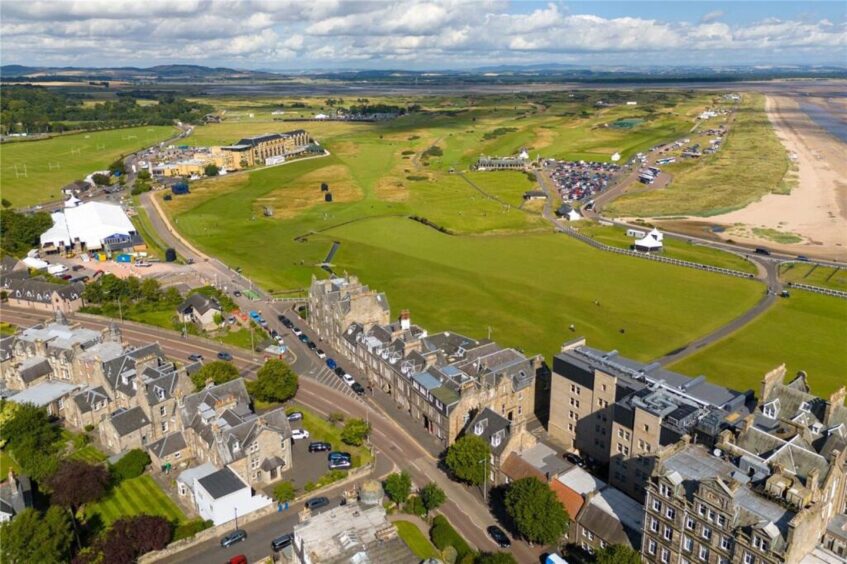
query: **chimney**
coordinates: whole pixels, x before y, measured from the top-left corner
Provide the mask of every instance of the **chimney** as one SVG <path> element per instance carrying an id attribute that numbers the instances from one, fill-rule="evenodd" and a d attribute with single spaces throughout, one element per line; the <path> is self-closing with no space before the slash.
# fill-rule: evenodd
<path id="1" fill-rule="evenodd" d="M 13 495 L 17 495 L 18 491 L 17 485 L 14 472 L 12 468 L 9 468 L 8 474 L 8 478 L 11 490 Z"/>
<path id="2" fill-rule="evenodd" d="M 819 487 L 819 483 L 820 473 L 819 469 L 813 468 L 808 472 L 806 486 L 814 495 L 818 491 Z"/>
<path id="3" fill-rule="evenodd" d="M 399 321 L 400 321 L 401 329 L 406 330 L 410 329 L 411 326 L 410 313 L 408 309 L 401 310 Z"/>
<path id="4" fill-rule="evenodd" d="M 783 383 L 786 372 L 786 367 L 784 363 L 783 364 L 772 370 L 764 375 L 761 384 L 761 388 L 759 400 L 760 404 L 766 402 L 775 386 Z"/>
<path id="5" fill-rule="evenodd" d="M 845 396 L 847 396 L 847 387 L 843 386 L 833 393 L 830 397 L 825 408 L 824 423 L 828 427 L 833 425 L 832 417 L 837 408 L 844 407 Z"/>

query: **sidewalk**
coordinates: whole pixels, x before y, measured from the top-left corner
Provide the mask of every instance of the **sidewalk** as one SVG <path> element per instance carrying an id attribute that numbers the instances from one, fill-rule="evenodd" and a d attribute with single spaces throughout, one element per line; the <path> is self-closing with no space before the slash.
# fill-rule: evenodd
<path id="1" fill-rule="evenodd" d="M 374 388 L 372 392 L 364 397 L 370 399 L 376 406 L 381 411 L 400 425 L 403 430 L 432 456 L 435 458 L 439 458 L 441 454 L 446 448 L 439 440 L 427 432 L 423 427 L 421 423 L 415 421 L 409 413 L 398 406 L 398 404 L 387 394 L 381 390 Z"/>

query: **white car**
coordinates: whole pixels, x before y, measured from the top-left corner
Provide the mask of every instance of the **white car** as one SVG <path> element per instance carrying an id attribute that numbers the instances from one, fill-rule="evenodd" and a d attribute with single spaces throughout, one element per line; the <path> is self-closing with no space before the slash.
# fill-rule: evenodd
<path id="1" fill-rule="evenodd" d="M 343 381 L 349 386 L 351 386 L 356 382 L 354 378 L 349 374 L 345 373 L 342 377 Z"/>
<path id="2" fill-rule="evenodd" d="M 308 431 L 303 429 L 292 429 L 292 439 L 295 440 L 304 439 L 308 439 L 310 435 Z"/>

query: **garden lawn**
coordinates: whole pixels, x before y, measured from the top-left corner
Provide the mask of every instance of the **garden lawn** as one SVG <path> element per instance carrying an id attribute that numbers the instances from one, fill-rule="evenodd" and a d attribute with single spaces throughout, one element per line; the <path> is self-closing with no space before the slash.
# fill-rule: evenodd
<path id="1" fill-rule="evenodd" d="M 95 464 L 103 462 L 107 459 L 106 455 L 95 447 L 89 444 L 77 450 L 71 454 L 71 458 L 77 459 L 91 464 Z"/>
<path id="2" fill-rule="evenodd" d="M 142 126 L 138 127 L 62 135 L 48 139 L 4 144 L 0 145 L 0 184 L 3 188 L 3 197 L 11 202 L 16 207 L 24 207 L 60 198 L 61 188 L 74 180 L 81 179 L 95 171 L 104 169 L 118 158 L 172 136 L 178 130 L 169 126 Z"/>
<path id="3" fill-rule="evenodd" d="M 98 515 L 106 526 L 122 517 L 143 514 L 161 516 L 175 523 L 182 523 L 188 519 L 178 507 L 161 489 L 149 475 L 142 476 L 124 481 L 112 489 L 107 496 L 98 502 L 87 507 L 86 512 L 87 519 Z"/>
<path id="4" fill-rule="evenodd" d="M 672 369 L 689 375 L 706 374 L 713 381 L 743 391 L 750 388 L 758 391 L 763 374 L 783 363 L 787 364 L 789 379 L 801 370 L 806 371 L 813 393 L 824 398 L 845 383 L 843 368 L 847 360 L 847 300 L 802 291 L 793 290 L 790 298 L 778 300 L 772 308 L 739 331 L 683 360 L 672 365 Z"/>
<path id="5" fill-rule="evenodd" d="M 410 522 L 401 520 L 393 522 L 397 528 L 399 536 L 419 559 L 424 560 L 431 558 L 437 559 L 441 557 L 440 553 L 416 525 Z"/>

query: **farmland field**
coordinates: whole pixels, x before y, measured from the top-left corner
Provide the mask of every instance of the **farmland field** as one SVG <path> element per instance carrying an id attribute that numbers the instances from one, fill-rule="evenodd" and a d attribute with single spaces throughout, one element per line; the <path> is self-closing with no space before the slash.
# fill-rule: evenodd
<path id="1" fill-rule="evenodd" d="M 89 519 L 95 515 L 102 519 L 103 524 L 107 526 L 116 520 L 125 517 L 143 514 L 161 516 L 174 523 L 181 523 L 185 521 L 186 517 L 176 504 L 169 498 L 149 475 L 143 475 L 136 478 L 125 480 L 113 488 L 106 497 L 97 502 L 86 507 L 86 515 Z"/>
<path id="2" fill-rule="evenodd" d="M 813 393 L 825 397 L 844 384 L 843 368 L 847 360 L 847 300 L 794 290 L 789 298 L 780 300 L 766 313 L 736 333 L 675 364 L 671 368 L 690 375 L 706 374 L 714 381 L 743 391 L 749 387 L 757 390 L 763 374 L 781 364 L 786 363 L 789 379 L 800 370 L 806 371 Z"/>
<path id="3" fill-rule="evenodd" d="M 15 207 L 24 207 L 57 199 L 63 186 L 75 180 L 81 179 L 94 171 L 103 169 L 121 156 L 168 138 L 178 130 L 169 126 L 143 126 L 131 128 L 69 134 L 42 140 L 0 144 L 0 183 L 4 198 L 12 202 Z"/>

